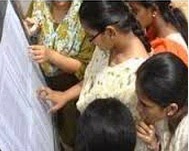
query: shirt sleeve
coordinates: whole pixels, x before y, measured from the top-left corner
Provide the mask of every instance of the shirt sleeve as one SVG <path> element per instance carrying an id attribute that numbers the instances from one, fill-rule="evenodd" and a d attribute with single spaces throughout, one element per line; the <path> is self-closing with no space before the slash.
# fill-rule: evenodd
<path id="1" fill-rule="evenodd" d="M 95 47 L 95 46 L 90 43 L 87 36 L 85 36 L 83 40 L 83 44 L 82 42 L 80 53 L 79 51 L 78 55 L 74 56 L 70 56 L 73 58 L 79 60 L 82 64 L 79 70 L 75 72 L 76 77 L 81 80 L 82 79 L 83 79 L 85 71 L 86 68 L 92 57 Z"/>

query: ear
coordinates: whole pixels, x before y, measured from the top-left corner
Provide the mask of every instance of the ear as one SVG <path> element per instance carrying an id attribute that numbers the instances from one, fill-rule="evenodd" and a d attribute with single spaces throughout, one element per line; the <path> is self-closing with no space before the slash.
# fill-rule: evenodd
<path id="1" fill-rule="evenodd" d="M 176 103 L 172 103 L 167 107 L 166 108 L 166 114 L 169 118 L 170 117 L 176 114 L 176 111 L 177 113 L 179 108 L 178 105 Z"/>
<path id="2" fill-rule="evenodd" d="M 117 33 L 117 31 L 115 27 L 108 25 L 110 26 L 107 26 L 105 31 L 105 35 L 112 39 L 115 37 L 116 37 Z"/>
<path id="3" fill-rule="evenodd" d="M 159 10 L 157 6 L 155 5 L 152 7 L 147 8 L 148 14 L 152 14 L 151 15 L 154 19 L 156 17 Z"/>

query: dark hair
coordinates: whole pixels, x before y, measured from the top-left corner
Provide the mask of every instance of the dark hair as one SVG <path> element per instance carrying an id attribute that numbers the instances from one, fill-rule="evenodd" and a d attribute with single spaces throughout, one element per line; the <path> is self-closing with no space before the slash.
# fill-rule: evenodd
<path id="1" fill-rule="evenodd" d="M 182 119 L 188 112 L 188 68 L 182 61 L 182 60 L 175 55 L 169 52 L 164 52 L 153 56 L 145 62 L 140 66 L 137 72 L 136 86 L 139 91 L 141 92 L 151 100 L 155 102 L 158 105 L 164 108 L 168 106 L 172 103 L 176 103 L 178 106 L 178 111 L 175 115 L 168 119 L 168 123 L 169 129 L 172 134 L 174 134 L 175 130 Z"/>
<path id="2" fill-rule="evenodd" d="M 108 98 L 106 99 L 98 99 L 91 103 L 80 117 L 78 125 L 78 129 L 76 137 L 76 147 L 75 151 L 134 151 L 135 146 L 136 142 L 136 133 L 135 124 L 132 116 L 131 113 L 127 107 L 118 100 L 113 98 Z"/>
<path id="3" fill-rule="evenodd" d="M 155 0 L 144 0 L 142 1 L 138 1 L 140 4 L 146 8 L 154 8 L 154 9 L 158 8 L 165 22 L 170 23 L 180 32 L 188 46 L 188 22 L 185 16 L 182 11 L 178 8 L 172 6 L 171 0 L 165 0 L 161 1 Z"/>
<path id="4" fill-rule="evenodd" d="M 137 72 L 137 81 L 136 79 L 137 88 L 145 95 L 151 100 L 152 100 L 160 106 L 164 108 L 168 106 L 172 103 L 177 103 L 179 107 L 180 108 L 181 108 L 188 105 L 188 67 L 184 64 L 182 60 L 173 54 L 168 52 L 164 52 L 153 56 L 145 62 L 140 66 Z"/>
<path id="5" fill-rule="evenodd" d="M 131 31 L 141 40 L 145 47 L 148 52 L 152 51 L 151 50 L 151 47 L 139 23 L 135 18 L 135 17 L 124 3 L 124 2 L 119 0 L 115 1 L 108 0 L 92 1 L 86 1 L 84 0 L 79 11 L 80 20 L 85 23 L 89 27 L 100 32 L 104 31 L 106 27 L 106 26 L 114 24 L 120 31 L 127 32 Z"/>

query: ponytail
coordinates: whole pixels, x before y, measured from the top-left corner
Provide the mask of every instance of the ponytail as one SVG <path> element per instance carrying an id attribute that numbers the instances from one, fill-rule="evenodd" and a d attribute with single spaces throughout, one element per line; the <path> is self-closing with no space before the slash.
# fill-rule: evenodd
<path id="1" fill-rule="evenodd" d="M 173 14 L 175 19 L 177 22 L 177 24 L 175 24 L 175 28 L 180 32 L 184 39 L 187 45 L 188 45 L 188 22 L 183 12 L 178 8 L 172 8 L 172 10 L 171 10 Z"/>
<path id="2" fill-rule="evenodd" d="M 145 47 L 145 50 L 146 48 L 147 52 L 151 52 L 151 46 L 149 42 L 148 43 L 148 39 L 145 35 L 144 31 L 143 31 L 141 26 L 139 22 L 135 19 L 134 15 L 132 13 L 130 14 L 130 18 L 132 25 L 132 30 L 135 35 L 139 38 Z"/>
<path id="3" fill-rule="evenodd" d="M 178 32 L 180 32 L 186 43 L 188 46 L 188 22 L 185 16 L 182 11 L 178 8 L 172 6 L 172 4 L 171 0 L 166 0 L 162 1 L 158 0 L 143 0 L 143 1 L 139 3 L 146 8 L 151 8 L 156 9 L 156 7 L 158 8 L 165 22 L 170 23 L 176 28 Z"/>
<path id="4" fill-rule="evenodd" d="M 167 5 L 165 5 L 163 6 L 162 2 L 156 2 L 158 7 L 159 7 L 159 9 L 163 18 L 167 23 L 171 23 L 177 30 L 181 34 L 185 41 L 188 46 L 188 22 L 185 16 L 182 11 L 178 8 L 175 7 L 175 8 L 171 6 L 171 2 Z"/>

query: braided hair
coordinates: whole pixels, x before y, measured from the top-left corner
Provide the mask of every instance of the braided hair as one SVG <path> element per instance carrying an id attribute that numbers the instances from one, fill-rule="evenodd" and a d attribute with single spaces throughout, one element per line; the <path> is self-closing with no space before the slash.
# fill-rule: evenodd
<path id="1" fill-rule="evenodd" d="M 107 26 L 110 25 L 115 24 L 116 27 L 121 31 L 127 33 L 131 31 L 139 38 L 145 47 L 148 53 L 151 51 L 151 46 L 148 42 L 147 38 L 146 38 L 143 30 L 138 21 L 137 21 L 127 5 L 125 5 L 123 1 L 119 0 L 115 1 L 108 0 L 94 1 L 93 2 L 87 1 L 84 0 L 81 6 L 79 13 L 80 19 L 86 23 L 90 28 L 100 32 L 104 31 Z"/>

